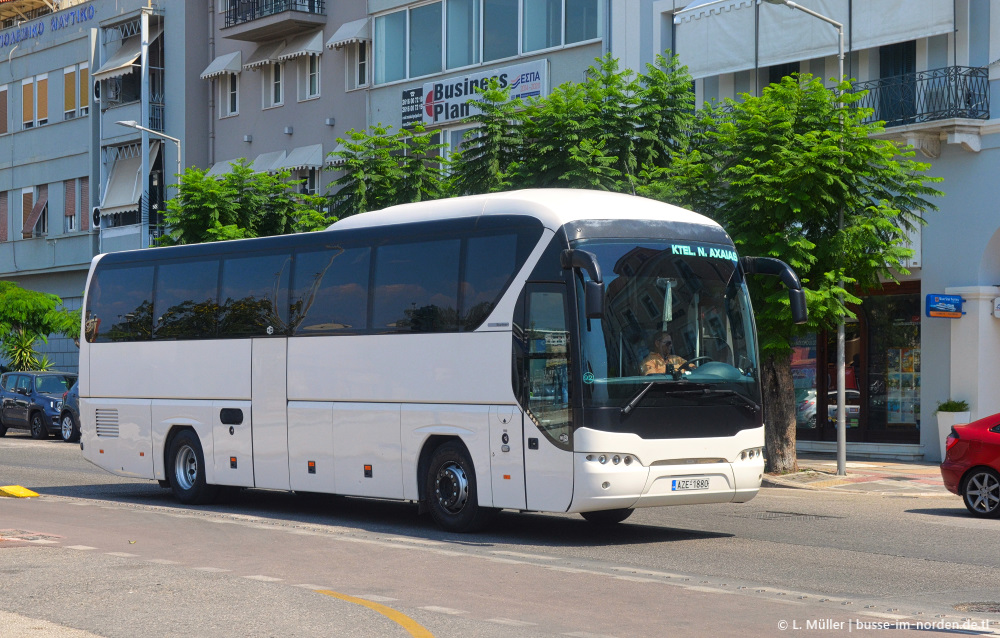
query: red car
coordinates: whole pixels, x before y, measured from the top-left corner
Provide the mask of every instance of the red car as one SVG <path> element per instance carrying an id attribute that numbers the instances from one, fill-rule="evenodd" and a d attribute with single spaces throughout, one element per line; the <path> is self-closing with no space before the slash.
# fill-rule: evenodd
<path id="1" fill-rule="evenodd" d="M 966 506 L 973 515 L 981 517 L 1000 517 L 1000 413 L 963 425 L 955 425 L 946 440 L 946 457 L 940 466 L 945 486 L 949 491 L 962 496 Z"/>

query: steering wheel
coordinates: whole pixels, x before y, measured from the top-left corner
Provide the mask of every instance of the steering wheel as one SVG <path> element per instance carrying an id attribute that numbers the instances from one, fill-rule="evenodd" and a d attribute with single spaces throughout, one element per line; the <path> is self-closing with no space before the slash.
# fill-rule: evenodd
<path id="1" fill-rule="evenodd" d="M 713 357 L 705 356 L 701 356 L 688 360 L 677 368 L 681 371 L 688 370 L 692 370 L 698 366 L 694 365 L 706 362 L 714 361 Z"/>

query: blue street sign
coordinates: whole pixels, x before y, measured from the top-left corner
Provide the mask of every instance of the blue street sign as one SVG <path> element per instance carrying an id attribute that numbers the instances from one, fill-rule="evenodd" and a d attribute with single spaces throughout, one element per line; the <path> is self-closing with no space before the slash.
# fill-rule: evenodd
<path id="1" fill-rule="evenodd" d="M 962 309 L 963 300 L 961 296 L 953 295 L 929 294 L 926 297 L 926 303 L 925 308 L 927 317 L 960 318 L 964 313 Z"/>

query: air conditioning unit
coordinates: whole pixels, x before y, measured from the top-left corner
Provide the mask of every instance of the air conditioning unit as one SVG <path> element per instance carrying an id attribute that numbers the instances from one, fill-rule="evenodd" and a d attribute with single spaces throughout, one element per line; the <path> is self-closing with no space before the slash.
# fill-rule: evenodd
<path id="1" fill-rule="evenodd" d="M 100 80 L 95 80 L 93 88 L 93 98 L 95 103 L 101 103 L 101 85 Z"/>
<path id="2" fill-rule="evenodd" d="M 94 229 L 100 229 L 101 223 L 101 211 L 99 207 L 95 206 L 92 212 L 92 220 Z"/>

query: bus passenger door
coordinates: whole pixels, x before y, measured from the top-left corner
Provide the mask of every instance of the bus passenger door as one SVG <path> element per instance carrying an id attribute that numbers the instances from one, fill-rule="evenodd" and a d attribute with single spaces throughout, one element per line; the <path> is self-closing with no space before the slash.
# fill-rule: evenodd
<path id="1" fill-rule="evenodd" d="M 253 338 L 251 365 L 251 386 L 253 409 L 252 447 L 254 462 L 254 481 L 257 488 L 290 490 L 289 469 L 287 397 L 287 339 L 283 338 Z"/>
<path id="2" fill-rule="evenodd" d="M 490 407 L 490 456 L 493 502 L 494 507 L 522 510 L 526 508 L 524 474 L 523 433 L 522 414 L 519 407 L 512 405 L 495 405 Z"/>
<path id="3" fill-rule="evenodd" d="M 521 346 L 523 351 L 521 377 L 523 397 L 527 404 L 527 413 L 523 414 L 524 462 L 527 509 L 541 511 L 567 511 L 573 497 L 572 411 L 571 407 L 572 387 L 570 376 L 570 338 L 567 319 L 568 307 L 565 284 L 552 283 L 527 283 L 523 299 L 524 317 L 517 332 L 523 334 Z"/>

